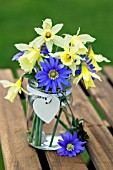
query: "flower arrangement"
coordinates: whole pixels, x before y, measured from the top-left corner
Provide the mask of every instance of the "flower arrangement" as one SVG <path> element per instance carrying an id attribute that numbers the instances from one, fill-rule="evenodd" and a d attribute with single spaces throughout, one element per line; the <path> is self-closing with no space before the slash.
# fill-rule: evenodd
<path id="1" fill-rule="evenodd" d="M 55 35 L 63 28 L 63 24 L 57 24 L 53 27 L 51 19 L 45 19 L 43 22 L 42 28 L 35 28 L 36 33 L 40 35 L 28 44 L 15 44 L 16 47 L 20 52 L 15 55 L 12 60 L 16 60 L 19 64 L 24 73 L 15 83 L 10 82 L 6 80 L 1 80 L 0 82 L 5 89 L 9 87 L 8 94 L 4 97 L 11 102 L 13 102 L 17 94 L 22 91 L 28 95 L 31 101 L 34 112 L 32 127 L 29 133 L 28 142 L 33 146 L 38 146 L 38 148 L 45 149 L 44 144 L 41 148 L 44 139 L 44 135 L 42 131 L 42 127 L 45 122 L 50 123 L 54 117 L 56 121 L 51 137 L 49 145 L 46 149 L 51 148 L 54 140 L 58 124 L 59 123 L 66 129 L 66 133 L 61 135 L 61 136 L 57 141 L 58 146 L 57 151 L 62 157 L 67 155 L 71 157 L 85 150 L 84 145 L 88 137 L 87 132 L 84 131 L 83 126 L 83 120 L 75 118 L 70 106 L 70 102 L 67 98 L 72 91 L 71 88 L 71 74 L 73 77 L 73 82 L 76 86 L 82 78 L 83 79 L 86 89 L 93 87 L 95 87 L 94 80 L 97 79 L 101 81 L 100 77 L 96 73 L 102 69 L 98 64 L 103 61 L 110 62 L 108 59 L 99 54 L 98 55 L 93 52 L 91 45 L 91 43 L 95 41 L 95 38 L 91 37 L 90 35 L 86 34 L 79 35 L 80 27 L 76 35 L 63 34 L 62 36 Z M 32 86 L 28 85 L 27 91 L 22 88 L 22 82 L 24 78 L 28 78 Z M 65 113 L 69 127 L 60 119 L 62 111 Z M 66 108 L 67 106 L 70 111 L 70 117 Z M 34 98 L 31 96 L 35 96 Z M 51 114 L 48 113 L 51 112 Z"/>

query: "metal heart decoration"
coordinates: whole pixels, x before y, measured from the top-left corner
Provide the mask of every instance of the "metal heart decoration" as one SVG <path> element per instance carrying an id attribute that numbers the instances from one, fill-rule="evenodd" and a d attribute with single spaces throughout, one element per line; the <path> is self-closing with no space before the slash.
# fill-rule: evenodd
<path id="1" fill-rule="evenodd" d="M 53 119 L 59 110 L 60 106 L 60 102 L 58 98 L 56 96 L 52 96 L 51 99 L 47 99 L 47 100 L 41 98 L 37 98 L 33 103 L 33 107 L 34 111 L 40 119 L 41 119 L 45 122 L 49 124 Z"/>

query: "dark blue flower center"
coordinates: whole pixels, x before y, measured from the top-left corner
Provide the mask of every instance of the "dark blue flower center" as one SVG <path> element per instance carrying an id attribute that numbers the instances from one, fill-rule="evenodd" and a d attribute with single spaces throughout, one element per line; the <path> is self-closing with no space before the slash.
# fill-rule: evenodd
<path id="1" fill-rule="evenodd" d="M 54 79 L 58 78 L 59 75 L 57 71 L 55 70 L 50 70 L 48 74 L 49 78 L 53 80 L 56 80 Z"/>
<path id="2" fill-rule="evenodd" d="M 66 147 L 67 150 L 70 151 L 74 150 L 74 145 L 73 145 L 70 143 L 68 143 Z"/>

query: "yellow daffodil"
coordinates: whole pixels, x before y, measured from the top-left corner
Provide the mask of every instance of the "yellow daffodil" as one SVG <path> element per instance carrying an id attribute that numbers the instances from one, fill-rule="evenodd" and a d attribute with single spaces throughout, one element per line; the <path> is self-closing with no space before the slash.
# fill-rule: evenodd
<path id="1" fill-rule="evenodd" d="M 63 24 L 56 24 L 56 25 L 52 27 L 52 23 L 51 19 L 47 19 L 43 21 L 43 26 L 42 24 L 43 29 L 41 28 L 35 28 L 35 30 L 40 36 L 38 37 L 30 43 L 31 47 L 35 42 L 38 46 L 40 46 L 44 43 L 46 43 L 46 45 L 50 53 L 52 50 L 53 43 L 54 44 L 58 46 L 61 47 L 63 46 L 63 38 L 59 36 L 56 35 L 56 33 L 58 33 L 61 29 L 63 26 Z"/>
<path id="2" fill-rule="evenodd" d="M 94 54 L 93 50 L 91 50 L 88 56 L 89 59 L 92 59 L 92 63 L 95 68 L 96 71 L 100 71 L 102 69 L 98 64 L 97 62 L 103 62 L 101 61 L 110 62 L 110 60 L 109 60 L 101 55 L 102 54 L 96 55 L 98 54 Z"/>
<path id="3" fill-rule="evenodd" d="M 87 34 L 78 35 L 80 31 L 80 27 L 78 31 L 77 30 L 77 35 L 72 36 L 71 43 L 72 46 L 76 49 L 76 53 L 79 54 L 85 54 L 89 51 L 88 50 L 85 46 L 84 44 L 86 44 L 86 42 L 91 42 L 95 41 L 95 38 L 94 38 Z"/>
<path id="4" fill-rule="evenodd" d="M 42 61 L 42 58 L 40 54 L 40 50 L 37 48 L 36 47 L 36 46 L 31 47 L 30 45 L 24 44 L 17 44 L 15 45 L 17 49 L 21 51 L 25 51 L 23 55 L 18 59 L 18 61 L 21 67 L 25 72 L 30 72 L 28 73 L 32 72 L 32 70 L 34 67 L 36 63 L 37 60 L 38 62 Z"/>
<path id="5" fill-rule="evenodd" d="M 92 78 L 95 78 L 100 80 L 101 81 L 100 77 L 96 74 L 91 72 L 91 70 L 90 72 L 85 64 L 82 64 L 81 74 L 77 77 L 74 79 L 73 83 L 77 85 L 82 78 L 83 78 L 86 88 L 87 89 L 90 87 L 95 87 L 95 85 Z"/>
<path id="6" fill-rule="evenodd" d="M 4 98 L 10 101 L 10 102 L 14 102 L 14 100 L 18 93 L 22 93 L 20 92 L 22 91 L 27 94 L 28 94 L 28 92 L 24 90 L 21 86 L 22 85 L 22 81 L 21 78 L 17 81 L 15 82 L 17 83 L 13 83 L 6 80 L 1 80 L 0 82 L 3 86 L 5 88 L 10 87 L 7 94 Z"/>

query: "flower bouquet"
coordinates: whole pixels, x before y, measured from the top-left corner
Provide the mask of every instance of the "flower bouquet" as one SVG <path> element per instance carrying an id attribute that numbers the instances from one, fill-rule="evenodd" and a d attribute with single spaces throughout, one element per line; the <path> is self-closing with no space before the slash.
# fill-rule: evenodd
<path id="1" fill-rule="evenodd" d="M 97 64 L 103 61 L 110 62 L 109 60 L 101 55 L 94 54 L 93 49 L 92 51 L 91 43 L 95 41 L 95 38 L 91 37 L 90 35 L 86 34 L 79 35 L 80 29 L 78 30 L 76 35 L 63 34 L 62 36 L 55 35 L 60 31 L 64 24 L 57 24 L 53 27 L 51 19 L 45 19 L 43 22 L 42 28 L 35 28 L 35 31 L 40 35 L 28 44 L 15 44 L 16 48 L 21 51 L 15 55 L 12 60 L 18 61 L 20 66 L 24 73 L 15 84 L 6 80 L 1 80 L 0 82 L 5 88 L 10 87 L 8 93 L 4 98 L 12 102 L 13 102 L 17 94 L 22 92 L 26 93 L 27 109 L 26 108 L 28 131 L 28 140 L 29 144 L 36 148 L 47 150 L 56 150 L 62 157 L 67 155 L 71 157 L 85 150 L 84 145 L 88 136 L 87 132 L 84 131 L 82 119 L 75 118 L 71 108 L 72 94 L 72 84 L 73 82 L 76 86 L 82 78 L 87 89 L 91 87 L 95 87 L 94 80 L 96 79 L 101 80 L 97 73 L 102 68 Z M 51 125 L 53 119 L 55 120 L 54 126 L 51 134 L 47 135 L 44 131 L 43 128 L 45 124 Z M 22 82 L 24 78 L 28 78 L 27 91 L 22 88 Z M 58 126 L 59 124 L 66 130 L 65 134 L 59 134 Z M 62 113 L 66 117 L 67 123 L 62 119 Z"/>

